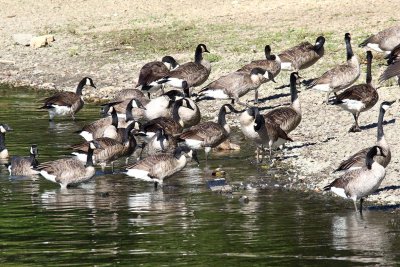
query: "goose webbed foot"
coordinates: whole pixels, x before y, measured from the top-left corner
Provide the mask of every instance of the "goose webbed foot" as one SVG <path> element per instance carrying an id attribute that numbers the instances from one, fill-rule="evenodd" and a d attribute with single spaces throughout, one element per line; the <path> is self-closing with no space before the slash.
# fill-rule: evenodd
<path id="1" fill-rule="evenodd" d="M 353 125 L 349 130 L 349 132 L 361 132 L 361 128 L 359 126 L 355 125 Z"/>
<path id="2" fill-rule="evenodd" d="M 360 204 L 359 211 L 361 215 L 362 213 L 362 207 L 364 200 L 363 198 L 360 198 Z"/>

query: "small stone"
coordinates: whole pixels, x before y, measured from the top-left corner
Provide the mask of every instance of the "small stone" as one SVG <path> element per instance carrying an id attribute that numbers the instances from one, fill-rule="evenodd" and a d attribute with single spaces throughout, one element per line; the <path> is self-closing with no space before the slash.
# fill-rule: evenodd
<path id="1" fill-rule="evenodd" d="M 30 46 L 34 48 L 37 48 L 44 47 L 50 44 L 50 43 L 55 41 L 55 40 L 53 35 L 45 35 L 41 36 L 33 37 L 30 41 Z"/>
<path id="2" fill-rule="evenodd" d="M 31 40 L 34 36 L 35 35 L 31 34 L 18 33 L 13 35 L 13 39 L 15 42 L 17 44 L 25 46 L 29 46 Z"/>

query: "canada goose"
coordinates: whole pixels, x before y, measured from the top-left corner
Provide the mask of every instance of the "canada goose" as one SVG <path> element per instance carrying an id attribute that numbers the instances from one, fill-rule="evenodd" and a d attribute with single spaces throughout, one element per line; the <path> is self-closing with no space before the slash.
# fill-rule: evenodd
<path id="1" fill-rule="evenodd" d="M 99 119 L 89 124 L 84 126 L 81 130 L 75 132 L 80 135 L 86 140 L 88 141 L 102 137 L 107 136 L 112 138 L 116 138 L 117 132 L 113 132 L 115 127 L 124 128 L 135 120 L 132 114 L 132 108 L 134 107 L 144 109 L 140 102 L 135 99 L 131 99 L 131 100 L 127 107 L 126 112 L 126 118 L 124 119 L 114 115 Z M 103 107 L 102 112 L 107 114 L 110 109 L 112 114 L 114 112 L 113 103 L 109 103 Z M 104 134 L 109 129 L 110 134 Z M 114 137 L 111 136 L 111 133 L 113 133 Z M 119 120 L 117 124 L 115 120 Z"/>
<path id="2" fill-rule="evenodd" d="M 199 44 L 195 51 L 195 58 L 194 62 L 188 62 L 169 72 L 167 76 L 157 82 L 161 84 L 166 83 L 174 87 L 183 89 L 185 93 L 185 96 L 189 96 L 190 93 L 189 88 L 194 87 L 201 85 L 207 80 L 211 70 L 211 64 L 207 61 L 203 59 L 203 53 L 205 52 L 209 53 L 205 44 Z"/>
<path id="3" fill-rule="evenodd" d="M 196 103 L 196 102 L 189 98 L 183 98 L 177 101 L 173 104 L 179 106 L 178 110 L 177 110 L 179 118 L 181 119 L 183 128 L 188 128 L 192 126 L 196 125 L 200 122 L 201 118 L 201 113 L 199 108 Z"/>
<path id="4" fill-rule="evenodd" d="M 62 189 L 66 189 L 69 184 L 77 184 L 88 180 L 93 177 L 95 173 L 95 169 L 93 166 L 93 151 L 96 149 L 101 148 L 99 144 L 95 141 L 91 141 L 87 143 L 88 147 L 88 151 L 87 155 L 86 164 L 82 163 L 80 160 L 73 158 L 68 158 L 60 159 L 39 164 L 37 167 L 37 169 L 42 176 L 46 179 L 53 182 L 60 184 Z"/>
<path id="5" fill-rule="evenodd" d="M 205 87 L 199 92 L 196 102 L 204 100 L 217 99 L 232 99 L 232 104 L 237 103 L 246 106 L 246 104 L 240 101 L 239 98 L 246 94 L 251 90 L 255 90 L 255 101 L 258 101 L 258 92 L 257 90 L 260 85 L 268 80 L 271 80 L 275 82 L 271 73 L 260 68 L 255 68 L 248 72 L 234 72 L 227 75 L 221 77 L 211 83 Z"/>
<path id="6" fill-rule="evenodd" d="M 302 116 L 300 101 L 299 102 L 296 86 L 296 81 L 300 78 L 297 72 L 293 72 L 290 76 L 291 105 L 290 107 L 280 107 L 273 110 L 264 115 L 279 125 L 279 127 L 283 130 L 288 134 L 296 128 L 300 124 Z"/>
<path id="7" fill-rule="evenodd" d="M 196 150 L 203 148 L 205 149 L 206 161 L 208 154 L 212 148 L 216 147 L 228 138 L 230 133 L 230 128 L 226 121 L 226 115 L 232 113 L 240 113 L 233 106 L 229 104 L 224 104 L 220 109 L 218 116 L 218 123 L 210 121 L 204 122 L 191 127 L 184 132 L 178 136 L 178 141 L 184 142 L 189 147 Z"/>
<path id="8" fill-rule="evenodd" d="M 110 115 L 113 110 L 115 110 L 117 114 L 119 126 L 125 128 L 127 124 L 134 119 L 138 120 L 144 118 L 144 112 L 146 111 L 146 107 L 142 103 L 141 101 L 135 98 L 126 100 L 106 103 L 101 105 L 101 109 L 100 114 L 105 116 Z M 113 109 L 110 108 L 113 107 Z"/>
<path id="9" fill-rule="evenodd" d="M 280 57 L 275 55 L 271 55 L 271 47 L 267 44 L 265 47 L 265 53 L 266 59 L 260 60 L 255 60 L 245 65 L 241 68 L 236 71 L 241 72 L 246 72 L 248 73 L 252 71 L 252 69 L 256 68 L 260 68 L 270 72 L 274 78 L 275 77 L 280 73 L 281 68 L 281 64 Z"/>
<path id="10" fill-rule="evenodd" d="M 155 119 L 161 117 L 166 117 L 170 118 L 172 117 L 172 113 L 173 105 L 175 101 L 182 98 L 183 96 L 182 92 L 181 92 L 177 90 L 171 90 L 158 97 L 153 99 L 146 105 L 146 109 L 144 113 L 144 119 L 149 120 Z"/>
<path id="11" fill-rule="evenodd" d="M 155 61 L 147 63 L 141 68 L 139 75 L 138 81 L 135 88 L 141 86 L 141 90 L 146 91 L 150 99 L 150 94 L 155 92 L 161 88 L 162 88 L 162 84 L 157 83 L 158 80 L 168 75 L 169 71 L 174 69 L 179 66 L 175 59 L 170 56 L 164 56 L 161 61 Z"/>
<path id="12" fill-rule="evenodd" d="M 164 129 L 161 128 L 157 130 L 155 134 L 144 147 L 144 151 L 146 155 L 153 155 L 159 153 L 167 153 L 167 152 L 175 150 L 177 146 L 177 142 L 176 138 L 171 135 L 167 134 Z"/>
<path id="13" fill-rule="evenodd" d="M 323 57 L 324 53 L 324 47 L 325 39 L 323 36 L 319 36 L 316 40 L 314 45 L 308 42 L 303 42 L 298 45 L 283 51 L 279 55 L 281 63 L 281 69 L 286 70 L 298 72 L 299 70 L 307 68 L 311 66 L 316 63 L 319 59 Z"/>
<path id="14" fill-rule="evenodd" d="M 381 147 L 377 146 L 373 146 L 373 147 L 369 149 L 365 156 L 364 161 L 365 166 L 359 169 L 353 170 L 347 172 L 342 176 L 336 179 L 331 183 L 323 188 L 326 191 L 331 191 L 337 195 L 347 199 L 352 199 L 354 204 L 355 209 L 357 212 L 357 207 L 356 203 L 357 199 L 360 199 L 360 213 L 362 212 L 362 208 L 363 198 L 377 190 L 385 176 L 385 168 L 374 160 L 374 156 L 381 156 L 385 157 L 386 155 Z"/>
<path id="15" fill-rule="evenodd" d="M 357 56 L 353 53 L 351 45 L 351 37 L 349 33 L 345 33 L 345 39 L 347 54 L 347 62 L 344 64 L 335 66 L 335 67 L 329 70 L 317 78 L 309 80 L 303 82 L 307 87 L 307 89 L 312 88 L 323 91 L 327 92 L 326 103 L 328 105 L 329 95 L 332 92 L 336 93 L 338 91 L 346 88 L 355 82 L 358 78 L 360 74 L 360 66 L 359 61 Z"/>
<path id="16" fill-rule="evenodd" d="M 396 46 L 400 43 L 400 25 L 397 25 L 383 30 L 374 35 L 370 36 L 359 45 L 361 47 L 368 47 L 378 52 L 383 52 L 390 53 L 394 48 Z"/>
<path id="17" fill-rule="evenodd" d="M 32 145 L 30 148 L 30 155 L 29 157 L 25 157 L 15 156 L 11 158 L 11 163 L 7 166 L 9 171 L 10 175 L 23 176 L 29 176 L 39 174 L 39 172 L 35 169 L 39 163 L 38 162 L 36 158 L 38 153 L 37 146 L 38 145 Z"/>
<path id="18" fill-rule="evenodd" d="M 138 99 L 144 105 L 143 100 L 145 100 L 149 101 L 149 99 L 145 96 L 141 90 L 135 89 L 122 89 L 115 94 L 113 99 L 109 102 L 116 102 L 120 101 L 129 100 L 133 98 Z"/>
<path id="19" fill-rule="evenodd" d="M 388 67 L 387 68 L 382 74 L 379 79 L 379 82 L 382 82 L 391 78 L 397 75 L 398 80 L 398 84 L 400 87 L 400 42 L 391 52 L 390 54 L 385 57 L 387 60 Z"/>
<path id="20" fill-rule="evenodd" d="M 126 167 L 126 174 L 129 176 L 141 179 L 147 181 L 154 182 L 156 188 L 158 184 L 163 184 L 164 179 L 171 176 L 185 167 L 187 163 L 186 155 L 194 160 L 199 164 L 197 157 L 196 151 L 184 146 L 178 146 L 173 153 L 163 153 L 150 156 L 143 159 L 138 162 L 133 164 Z"/>
<path id="21" fill-rule="evenodd" d="M 367 51 L 367 64 L 366 83 L 362 84 L 354 85 L 347 89 L 341 93 L 332 101 L 334 105 L 338 105 L 343 109 L 352 113 L 355 121 L 354 125 L 349 129 L 349 132 L 360 132 L 361 130 L 358 124 L 358 118 L 361 112 L 367 111 L 373 107 L 377 102 L 379 98 L 378 92 L 375 88 L 371 83 L 372 79 L 371 70 L 372 55 L 371 51 Z"/>
<path id="22" fill-rule="evenodd" d="M 0 123 L 0 159 L 6 159 L 10 156 L 9 155 L 8 151 L 5 145 L 5 133 L 13 130 L 12 129 L 12 128 L 6 124 L 2 123 L 1 125 Z"/>
<path id="23" fill-rule="evenodd" d="M 134 136 L 131 132 L 134 127 L 134 122 L 126 128 L 124 132 L 124 136 L 122 142 L 111 138 L 105 137 L 94 139 L 100 144 L 101 148 L 97 149 L 93 154 L 93 163 L 101 165 L 103 172 L 107 163 L 112 163 L 112 171 L 113 169 L 113 161 L 114 161 L 122 157 L 128 157 L 135 151 L 137 144 L 136 140 Z M 87 142 L 71 146 L 73 150 L 78 151 L 71 153 L 76 156 L 79 161 L 85 161 L 89 152 Z"/>
<path id="24" fill-rule="evenodd" d="M 245 137 L 249 139 L 257 144 L 257 162 L 261 162 L 259 159 L 259 146 L 262 150 L 265 145 L 269 148 L 270 158 L 272 158 L 272 149 L 278 147 L 288 141 L 292 141 L 292 139 L 288 137 L 286 133 L 280 128 L 278 124 L 273 121 L 269 118 L 260 114 L 258 107 L 249 107 L 241 114 L 240 119 L 241 129 Z"/>
<path id="25" fill-rule="evenodd" d="M 390 148 L 384 136 L 383 125 L 383 120 L 385 112 L 395 101 L 391 102 L 383 101 L 380 106 L 380 110 L 378 119 L 377 132 L 377 140 L 376 145 L 380 147 L 383 151 L 386 156 L 382 157 L 378 156 L 374 160 L 384 167 L 388 165 L 391 159 L 391 153 Z M 338 172 L 350 170 L 360 168 L 364 166 L 365 162 L 364 160 L 367 153 L 372 147 L 367 147 L 354 154 L 346 160 L 342 162 L 338 168 L 333 172 Z"/>
<path id="26" fill-rule="evenodd" d="M 82 91 L 84 86 L 87 85 L 96 88 L 94 84 L 92 78 L 86 77 L 80 81 L 78 85 L 75 93 L 71 92 L 59 92 L 51 96 L 44 99 L 44 105 L 38 109 L 47 109 L 49 113 L 49 120 L 52 121 L 55 116 L 62 116 L 71 115 L 74 120 L 75 118 L 75 114 L 83 107 L 84 103 L 82 96 Z"/>

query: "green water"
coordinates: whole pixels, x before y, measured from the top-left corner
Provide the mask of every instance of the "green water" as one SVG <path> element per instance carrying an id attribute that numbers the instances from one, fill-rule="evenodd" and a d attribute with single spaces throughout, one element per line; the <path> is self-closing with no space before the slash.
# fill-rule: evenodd
<path id="1" fill-rule="evenodd" d="M 284 182 L 275 180 L 273 175 L 292 176 L 294 171 L 257 169 L 250 161 L 253 148 L 245 144 L 240 134 L 236 133 L 233 138 L 242 144 L 242 150 L 238 153 L 213 154 L 208 167 L 203 162 L 199 167 L 190 163 L 183 171 L 168 179 L 162 188 L 156 191 L 150 184 L 119 174 L 111 174 L 109 169 L 104 175 L 100 170 L 92 181 L 64 191 L 59 186 L 42 178 L 10 177 L 5 167 L 0 166 L 0 265 L 53 266 L 107 266 L 114 265 L 137 266 L 183 265 L 204 266 L 322 266 L 398 265 L 400 259 L 399 216 L 388 211 L 370 208 L 361 216 L 353 211 L 352 203 L 313 193 L 305 193 L 284 189 Z M 80 142 L 81 138 L 73 132 L 98 116 L 99 108 L 89 104 L 78 114 L 76 123 L 66 118 L 49 125 L 47 113 L 36 109 L 41 104 L 36 101 L 49 94 L 0 86 L 0 122 L 8 123 L 14 130 L 6 136 L 6 143 L 11 155 L 26 155 L 31 144 L 38 144 L 41 162 L 68 156 L 70 152 L 69 145 Z M 228 182 L 238 188 L 233 194 L 220 194 L 212 192 L 206 186 L 211 170 L 221 165 L 227 172 Z M 244 204 L 239 198 L 244 195 L 248 196 L 250 202 Z"/>

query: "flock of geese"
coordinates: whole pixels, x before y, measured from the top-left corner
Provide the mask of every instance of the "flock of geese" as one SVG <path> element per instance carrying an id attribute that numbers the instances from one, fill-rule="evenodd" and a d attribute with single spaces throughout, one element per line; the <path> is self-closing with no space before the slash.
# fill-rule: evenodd
<path id="1" fill-rule="evenodd" d="M 371 82 L 372 50 L 386 53 L 388 67 L 379 78 L 381 82 L 397 75 L 400 83 L 400 25 L 384 30 L 367 39 L 359 45 L 366 48 L 367 70 L 365 84 L 351 85 L 360 77 L 360 63 L 358 57 L 353 53 L 350 33 L 344 35 L 347 61 L 327 71 L 319 77 L 301 81 L 300 71 L 311 66 L 324 56 L 325 37 L 319 36 L 314 44 L 303 42 L 276 55 L 271 54 L 271 46 L 265 46 L 265 58 L 252 61 L 236 71 L 216 79 L 195 93 L 193 88 L 202 85 L 209 77 L 212 65 L 203 58 L 203 53 L 209 53 L 207 46 L 201 43 L 196 47 L 194 61 L 180 65 L 172 56 L 164 56 L 161 61 L 149 62 L 141 68 L 136 88 L 123 90 L 117 93 L 114 99 L 101 106 L 104 117 L 85 126 L 78 132 L 86 141 L 71 146 L 74 156 L 41 163 L 37 162 L 37 147 L 32 144 L 29 157 L 12 157 L 7 165 L 11 175 L 40 175 L 64 188 L 71 184 L 78 184 L 94 177 L 96 164 L 104 168 L 118 159 L 126 158 L 125 174 L 130 176 L 159 184 L 166 178 L 183 169 L 189 158 L 198 162 L 197 151 L 204 149 L 207 161 L 209 152 L 226 140 L 231 133 L 226 114 L 239 114 L 240 127 L 245 137 L 257 145 L 257 162 L 262 162 L 266 147 L 271 159 L 273 150 L 293 140 L 288 136 L 301 123 L 302 113 L 297 88 L 299 84 L 326 92 L 326 104 L 337 105 L 354 115 L 354 123 L 349 132 L 361 131 L 358 122 L 359 115 L 373 107 L 379 100 L 378 92 Z M 389 146 L 385 139 L 382 125 L 385 112 L 394 102 L 383 101 L 380 106 L 377 131 L 377 143 L 358 152 L 342 163 L 336 170 L 342 175 L 324 188 L 344 198 L 352 199 L 357 210 L 356 200 L 360 199 L 360 212 L 362 208 L 363 198 L 377 189 L 385 176 L 385 167 L 389 164 L 391 155 Z M 274 80 L 281 70 L 291 71 L 290 80 L 291 105 L 276 108 L 266 113 L 262 109 L 241 100 L 243 96 L 254 90 L 254 103 L 258 103 L 258 89 L 261 84 Z M 83 106 L 82 91 L 85 86 L 96 88 L 92 79 L 86 76 L 79 83 L 75 92 L 59 92 L 45 99 L 40 109 L 48 110 L 50 121 L 57 116 L 74 116 Z M 204 100 L 227 99 L 232 101 L 221 106 L 216 121 L 201 121 L 201 112 L 197 103 Z M 11 131 L 11 127 L 3 123 L 0 127 L 0 159 L 10 158 L 5 144 L 5 133 Z M 128 159 L 137 149 L 141 149 L 138 161 L 128 165 Z M 176 89 L 164 92 L 167 85 Z M 328 98 L 332 92 L 336 96 Z"/>

